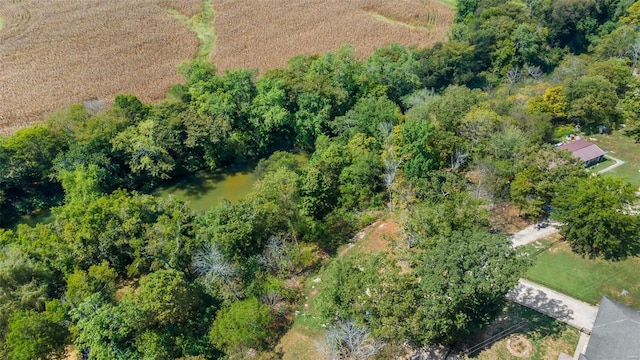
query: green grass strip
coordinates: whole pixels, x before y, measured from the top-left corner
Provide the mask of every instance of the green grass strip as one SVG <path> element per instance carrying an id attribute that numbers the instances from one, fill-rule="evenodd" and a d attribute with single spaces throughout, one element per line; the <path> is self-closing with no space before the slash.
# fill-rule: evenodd
<path id="1" fill-rule="evenodd" d="M 439 2 L 453 9 L 456 9 L 457 7 L 457 0 L 436 0 Z"/>
<path id="2" fill-rule="evenodd" d="M 212 0 L 202 0 L 202 11 L 190 18 L 180 13 L 174 9 L 167 9 L 167 11 L 170 15 L 178 20 L 195 34 L 198 39 L 200 46 L 196 58 L 202 60 L 206 60 L 210 59 L 215 44 L 216 36 L 213 25 L 213 21 L 215 14 L 212 4 Z"/>
<path id="3" fill-rule="evenodd" d="M 375 18 L 375 19 L 392 25 L 405 27 L 410 29 L 417 30 L 424 30 L 433 27 L 433 25 L 432 24 L 428 24 L 424 26 L 418 26 L 403 22 L 392 19 L 385 16 L 377 13 L 375 12 L 370 12 L 370 15 Z"/>
<path id="4" fill-rule="evenodd" d="M 605 295 L 611 298 L 636 308 L 640 308 L 640 261 L 640 257 L 632 257 L 619 261 L 610 261 L 602 259 L 593 259 L 585 258 L 572 252 L 566 243 L 560 242 L 541 252 L 535 257 L 535 264 L 527 273 L 525 277 L 531 280 L 576 298 L 592 304 L 597 304 L 600 300 L 601 296 Z M 543 240 L 540 245 L 531 244 L 525 247 L 525 251 L 535 253 L 537 249 L 551 245 L 549 240 Z"/>

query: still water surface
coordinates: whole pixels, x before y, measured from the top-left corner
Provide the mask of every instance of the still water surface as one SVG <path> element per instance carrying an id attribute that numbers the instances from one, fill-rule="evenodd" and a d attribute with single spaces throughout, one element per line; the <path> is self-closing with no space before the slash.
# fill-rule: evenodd
<path id="1" fill-rule="evenodd" d="M 170 196 L 185 201 L 189 207 L 194 211 L 205 211 L 218 204 L 225 198 L 233 202 L 238 201 L 250 192 L 255 179 L 253 175 L 254 166 L 245 166 L 213 171 L 199 171 L 179 179 L 174 182 L 160 186 L 153 194 L 165 198 Z"/>
<path id="2" fill-rule="evenodd" d="M 171 196 L 186 202 L 190 209 L 197 212 L 208 210 L 212 207 L 218 205 L 224 199 L 235 202 L 243 198 L 250 192 L 255 181 L 254 171 L 256 164 L 240 165 L 212 171 L 204 170 L 189 174 L 158 187 L 152 194 L 165 198 Z M 45 223 L 53 220 L 53 216 L 50 211 L 45 209 L 37 213 L 21 217 L 18 223 L 34 226 L 38 223 Z M 303 167 L 309 161 L 309 154 L 296 154 L 295 157 Z"/>

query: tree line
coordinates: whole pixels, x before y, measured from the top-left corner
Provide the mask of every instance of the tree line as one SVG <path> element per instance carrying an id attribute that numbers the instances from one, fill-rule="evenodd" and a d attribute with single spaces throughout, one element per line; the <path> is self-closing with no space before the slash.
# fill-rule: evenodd
<path id="1" fill-rule="evenodd" d="M 326 340 L 325 352 L 336 358 L 390 356 L 402 345 L 452 344 L 491 322 L 503 309 L 506 292 L 513 287 L 531 261 L 511 248 L 507 237 L 491 220 L 491 205 L 509 200 L 518 206 L 521 216 L 535 221 L 551 213 L 566 224 L 561 230 L 577 253 L 614 258 L 637 254 L 639 221 L 630 209 L 636 197 L 630 185 L 609 177 L 591 176 L 572 155 L 558 151 L 550 144 L 578 127 L 584 132 L 613 131 L 624 125 L 629 136 L 639 136 L 635 47 L 640 5 L 626 1 L 526 1 L 519 3 L 485 0 L 460 1 L 450 40 L 424 49 L 391 45 L 360 61 L 349 45 L 329 54 L 294 57 L 284 69 L 273 69 L 260 76 L 253 70 L 230 70 L 220 74 L 210 62 L 194 61 L 179 66 L 185 81 L 172 87 L 165 101 L 145 105 L 132 95 L 117 95 L 112 107 L 94 114 L 80 104 L 48 114 L 44 122 L 0 139 L 0 220 L 7 227 L 20 215 L 52 207 L 52 222 L 0 230 L 0 355 L 13 359 L 59 358 L 69 342 L 91 359 L 143 359 L 278 358 L 274 346 L 292 322 L 306 274 L 324 268 L 320 311 L 334 334 Z M 248 197 L 194 214 L 180 201 L 147 195 L 161 182 L 199 170 L 258 160 L 256 183 Z M 327 260 L 347 239 L 382 213 L 391 213 L 402 223 L 403 247 L 393 254 Z M 348 350 L 338 334 L 360 334 L 360 347 Z M 289 150 L 310 152 L 309 164 L 301 167 Z"/>

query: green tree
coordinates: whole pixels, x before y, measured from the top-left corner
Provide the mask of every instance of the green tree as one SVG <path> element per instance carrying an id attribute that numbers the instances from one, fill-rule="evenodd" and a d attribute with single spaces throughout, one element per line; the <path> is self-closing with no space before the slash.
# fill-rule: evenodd
<path id="1" fill-rule="evenodd" d="M 373 138 L 367 138 L 363 133 L 359 133 L 352 137 L 347 147 L 351 151 L 352 163 L 344 168 L 340 174 L 339 181 L 340 198 L 339 199 L 341 206 L 347 209 L 362 209 L 368 206 L 378 206 L 382 203 L 381 199 L 384 189 L 382 181 L 383 167 L 383 163 L 381 158 L 373 148 L 376 140 Z"/>
<path id="2" fill-rule="evenodd" d="M 131 170 L 133 172 L 144 179 L 149 179 L 152 185 L 160 180 L 168 180 L 175 166 L 175 161 L 171 156 L 168 149 L 165 144 L 161 142 L 157 134 L 158 124 L 151 120 L 145 120 L 134 126 L 128 128 L 116 136 L 112 141 L 114 151 L 120 151 L 124 153 L 127 164 Z"/>
<path id="3" fill-rule="evenodd" d="M 469 84 L 478 77 L 478 62 L 474 59 L 475 50 L 475 46 L 466 41 L 460 41 L 450 40 L 443 43 L 437 43 L 431 47 L 418 50 L 418 59 L 420 63 L 419 74 L 424 88 L 431 89 L 440 90 L 452 84 L 461 85 Z"/>
<path id="4" fill-rule="evenodd" d="M 249 298 L 249 299 L 233 303 L 229 308 L 220 310 L 217 315 L 210 332 L 210 337 L 213 344 L 220 349 L 224 349 L 227 354 L 241 354 L 250 349 L 254 349 L 259 350 L 263 349 L 272 338 L 275 333 L 273 326 L 274 317 L 270 312 L 268 306 L 262 304 L 255 298 Z"/>
<path id="5" fill-rule="evenodd" d="M 129 306 L 141 312 L 143 318 L 138 326 L 145 328 L 161 328 L 186 322 L 196 313 L 195 309 L 199 305 L 196 291 L 192 286 L 185 278 L 183 273 L 175 270 L 158 270 L 140 279 L 140 286 L 136 292 L 128 302 L 123 302 L 121 306 Z"/>
<path id="6" fill-rule="evenodd" d="M 77 270 L 67 278 L 67 288 L 65 294 L 66 299 L 73 305 L 77 306 L 87 298 L 90 294 L 99 293 L 104 301 L 111 301 L 115 297 L 117 274 L 104 260 L 101 264 L 91 266 L 88 271 Z"/>
<path id="7" fill-rule="evenodd" d="M 413 251 L 408 262 L 415 265 L 408 271 L 399 269 L 395 259 L 390 259 L 385 255 L 369 256 L 357 256 L 338 259 L 327 268 L 320 295 L 322 301 L 318 302 L 323 316 L 329 321 L 350 319 L 360 325 L 368 327 L 375 338 L 398 343 L 407 341 L 414 346 L 422 346 L 430 344 L 449 344 L 488 324 L 502 312 L 506 300 L 505 296 L 515 285 L 525 269 L 527 262 L 525 258 L 517 254 L 506 237 L 476 228 L 472 230 L 456 231 L 447 236 L 442 236 L 432 245 Z"/>
<path id="8" fill-rule="evenodd" d="M 7 325 L 11 314 L 17 311 L 27 311 L 32 310 L 43 311 L 45 308 L 45 302 L 49 299 L 53 277 L 50 271 L 40 262 L 36 262 L 29 258 L 15 246 L 7 246 L 0 251 L 0 339 L 3 339 L 7 332 Z"/>
<path id="9" fill-rule="evenodd" d="M 15 215 L 25 213 L 54 204 L 61 198 L 61 189 L 58 183 L 51 181 L 52 169 L 52 164 L 55 157 L 66 149 L 66 144 L 63 137 L 53 134 L 46 126 L 38 125 L 19 130 L 12 136 L 0 138 L 0 197 L 3 216 L 0 224 L 10 219 Z"/>
<path id="10" fill-rule="evenodd" d="M 374 87 L 381 84 L 386 91 L 387 97 L 398 105 L 403 97 L 414 92 L 422 85 L 419 76 L 419 64 L 416 50 L 412 48 L 406 48 L 398 44 L 394 44 L 389 47 L 380 48 L 375 51 L 373 55 L 369 56 L 366 61 L 367 75 L 367 80 L 371 83 L 370 87 Z"/>
<path id="11" fill-rule="evenodd" d="M 401 116 L 400 110 L 397 105 L 384 96 L 378 97 L 368 96 L 359 99 L 352 109 L 347 112 L 344 116 L 338 117 L 332 122 L 332 126 L 338 134 L 345 134 L 350 137 L 357 133 L 362 133 L 370 137 L 376 138 L 381 145 L 383 141 L 383 135 L 379 130 L 381 123 L 388 123 L 394 126 L 399 123 Z"/>
<path id="12" fill-rule="evenodd" d="M 150 106 L 142 104 L 140 100 L 134 95 L 130 94 L 125 95 L 121 94 L 115 96 L 114 101 L 114 107 L 122 110 L 124 114 L 130 121 L 134 122 L 138 122 L 144 120 L 148 114 L 150 109 Z"/>
<path id="13" fill-rule="evenodd" d="M 260 151 L 269 151 L 272 149 L 288 149 L 292 147 L 295 139 L 294 128 L 295 125 L 293 116 L 288 109 L 288 102 L 285 84 L 283 80 L 266 76 L 258 79 L 256 84 L 257 94 L 252 103 L 249 121 L 256 130 L 255 141 L 258 145 Z"/>
<path id="14" fill-rule="evenodd" d="M 478 5 L 479 0 L 461 0 L 457 2 L 456 9 L 456 16 L 455 18 L 456 22 L 460 22 L 464 20 L 468 15 L 473 15 Z"/>
<path id="15" fill-rule="evenodd" d="M 635 194 L 635 188 L 619 179 L 600 176 L 592 176 L 581 179 L 571 179 L 563 184 L 559 189 L 553 201 L 552 217 L 564 224 L 560 228 L 563 236 L 573 249 L 577 253 L 591 257 L 602 256 L 615 259 L 637 254 L 640 248 L 639 238 L 640 232 L 639 217 L 633 214 L 632 204 L 637 198 Z"/>
<path id="16" fill-rule="evenodd" d="M 345 148 L 336 141 L 332 141 L 327 137 L 322 136 L 317 139 L 316 150 L 310 160 L 302 179 L 300 190 L 301 192 L 301 205 L 304 212 L 315 219 L 321 219 L 331 212 L 338 203 L 340 194 L 339 191 L 339 177 L 344 168 L 349 164 L 351 160 L 348 153 Z"/>
<path id="17" fill-rule="evenodd" d="M 301 171 L 301 161 L 296 158 L 296 155 L 285 151 L 276 151 L 267 158 L 259 161 L 253 172 L 254 177 L 258 180 L 264 178 L 267 174 L 278 171 L 281 168 L 295 172 L 299 174 Z"/>
<path id="18" fill-rule="evenodd" d="M 519 206 L 521 216 L 534 218 L 539 218 L 545 214 L 545 207 L 550 206 L 560 184 L 572 178 L 579 178 L 587 176 L 583 163 L 568 153 L 560 153 L 547 148 L 543 148 L 535 152 L 528 154 L 522 163 L 526 166 L 519 171 L 510 185 L 510 196 L 514 203 Z"/>
<path id="19" fill-rule="evenodd" d="M 410 337 L 419 344 L 434 343 L 451 343 L 488 324 L 501 313 L 506 302 L 505 295 L 515 286 L 525 270 L 527 261 L 512 248 L 509 239 L 502 235 L 489 233 L 483 229 L 452 233 L 450 237 L 439 239 L 432 248 L 426 249 L 424 253 L 418 254 L 414 260 L 416 264 L 415 276 L 421 280 L 417 285 L 420 293 L 429 295 L 421 297 L 418 308 L 409 314 L 407 321 L 416 330 Z"/>
<path id="20" fill-rule="evenodd" d="M 65 348 L 67 341 L 68 333 L 65 323 L 66 312 L 59 300 L 54 300 L 47 303 L 46 310 L 41 313 L 31 310 L 14 312 L 9 320 L 9 331 L 7 335 L 7 345 L 10 349 L 10 355 L 12 359 L 19 360 L 44 359 L 65 359 Z"/>
<path id="21" fill-rule="evenodd" d="M 587 76 L 601 76 L 608 80 L 615 88 L 616 93 L 619 97 L 623 97 L 629 87 L 629 83 L 633 80 L 632 71 L 627 59 L 612 58 L 605 61 L 595 62 L 591 64 L 587 69 Z"/>
<path id="22" fill-rule="evenodd" d="M 135 337 L 137 328 L 143 316 L 135 307 L 104 304 L 90 296 L 75 312 L 77 337 L 73 340 L 76 348 L 89 352 L 90 359 L 109 360 L 123 360 L 135 358 L 140 358 L 139 352 L 133 347 L 131 342 Z"/>
<path id="23" fill-rule="evenodd" d="M 618 102 L 618 98 L 615 85 L 602 76 L 584 76 L 575 81 L 567 88 L 568 112 L 569 117 L 573 119 L 580 125 L 582 130 L 588 133 L 592 133 L 597 131 L 599 126 L 603 125 L 610 131 L 616 128 L 619 123 L 619 113 L 616 107 Z"/>
<path id="24" fill-rule="evenodd" d="M 486 93 L 476 89 L 472 90 L 464 86 L 448 86 L 441 95 L 429 96 L 424 101 L 420 102 L 414 106 L 407 112 L 407 120 L 415 120 L 432 121 L 440 127 L 450 132 L 455 132 L 457 131 L 464 116 L 470 111 L 472 107 L 486 100 Z"/>
<path id="25" fill-rule="evenodd" d="M 618 104 L 618 108 L 624 121 L 626 126 L 624 132 L 627 135 L 633 138 L 637 144 L 640 142 L 640 109 L 637 105 L 640 100 L 640 81 L 635 77 L 629 84 L 630 89 L 627 92 L 624 97 Z"/>
<path id="26" fill-rule="evenodd" d="M 86 204 L 98 198 L 102 193 L 99 180 L 104 171 L 95 164 L 89 164 L 88 166 L 82 165 L 77 166 L 73 171 L 62 169 L 57 176 L 61 183 L 65 193 L 65 203 L 77 202 Z"/>
<path id="27" fill-rule="evenodd" d="M 435 127 L 427 121 L 413 120 L 409 120 L 403 124 L 401 129 L 402 143 L 399 154 L 401 156 L 403 169 L 408 179 L 417 179 L 426 177 L 430 170 L 434 170 L 438 168 L 436 150 L 431 145 L 433 142 L 433 135 Z"/>

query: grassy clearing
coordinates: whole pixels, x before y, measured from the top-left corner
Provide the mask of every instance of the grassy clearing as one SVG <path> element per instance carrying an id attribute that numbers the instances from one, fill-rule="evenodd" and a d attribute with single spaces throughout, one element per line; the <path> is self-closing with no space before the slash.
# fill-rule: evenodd
<path id="1" fill-rule="evenodd" d="M 200 45 L 197 55 L 198 59 L 206 60 L 210 58 L 215 44 L 216 37 L 213 25 L 213 21 L 215 14 L 211 0 L 202 0 L 202 11 L 190 17 L 187 16 L 174 9 L 167 9 L 167 11 L 170 15 L 179 20 L 182 24 L 195 33 Z"/>
<path id="2" fill-rule="evenodd" d="M 528 271 L 525 277 L 533 281 L 592 304 L 597 304 L 604 295 L 635 308 L 640 308 L 640 257 L 635 257 L 616 262 L 599 259 L 590 259 L 584 258 L 572 252 L 567 243 L 559 241 L 547 250 L 543 251 L 537 255 L 534 266 Z M 527 245 L 524 249 L 532 253 L 549 246 L 555 241 L 551 239 L 545 239 L 536 244 Z M 627 292 L 623 296 L 623 291 Z"/>
<path id="3" fill-rule="evenodd" d="M 325 324 L 317 308 L 318 295 L 322 290 L 324 275 L 321 270 L 319 273 L 309 275 L 304 285 L 304 296 L 298 308 L 298 314 L 291 328 L 281 339 L 277 347 L 284 353 L 283 360 L 323 360 L 322 356 L 316 349 L 316 342 L 322 341 L 325 331 Z M 358 253 L 373 253 L 387 250 L 391 239 L 396 238 L 399 232 L 398 224 L 392 221 L 379 220 L 364 229 L 355 236 L 357 241 L 338 250 L 338 257 L 349 256 Z"/>
<path id="4" fill-rule="evenodd" d="M 594 135 L 590 138 L 596 140 L 593 142 L 606 151 L 612 156 L 626 162 L 624 164 L 604 174 L 611 175 L 624 178 L 633 185 L 640 187 L 640 144 L 635 143 L 632 138 L 626 136 L 620 131 L 616 131 L 609 135 Z M 613 164 L 613 160 L 604 162 L 609 164 Z"/>
<path id="5" fill-rule="evenodd" d="M 95 0 L 72 1 L 66 0 L 23 0 L 19 1 L 0 1 L 0 12 L 5 21 L 0 36 L 0 56 L 3 60 L 0 69 L 0 100 L 0 135 L 41 120 L 44 114 L 73 104 L 98 99 L 108 104 L 116 93 L 133 93 L 146 103 L 164 99 L 168 87 L 183 80 L 176 69 L 181 62 L 192 59 L 198 50 L 198 41 L 189 30 L 167 14 L 165 8 L 173 8 L 183 14 L 194 14 L 200 11 L 201 0 L 150 0 L 146 1 L 126 0 L 111 1 Z"/>
<path id="6" fill-rule="evenodd" d="M 480 334 L 473 339 L 480 342 L 484 339 L 494 339 L 495 342 L 490 343 L 478 352 L 471 354 L 470 358 L 482 360 L 532 359 L 539 360 L 545 359 L 556 360 L 561 352 L 572 355 L 579 339 L 579 331 L 565 324 L 522 306 L 515 304 L 510 304 L 502 316 Z M 520 348 L 524 356 L 515 356 L 509 351 L 508 344 L 511 338 L 512 349 L 516 348 L 515 343 L 518 338 L 522 339 Z"/>

